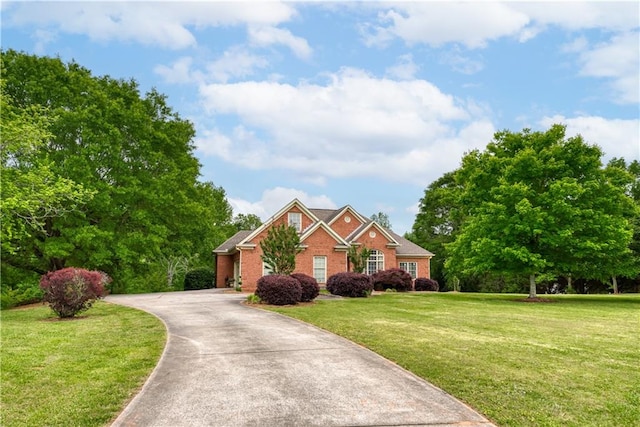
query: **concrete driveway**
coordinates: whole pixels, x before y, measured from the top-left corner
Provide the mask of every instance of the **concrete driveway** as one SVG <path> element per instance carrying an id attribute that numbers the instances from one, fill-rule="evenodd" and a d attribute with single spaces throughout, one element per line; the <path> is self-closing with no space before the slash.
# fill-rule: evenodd
<path id="1" fill-rule="evenodd" d="M 374 353 L 351 342 L 307 324 L 272 313 L 242 305 L 245 295 L 224 293 L 219 290 L 194 291 L 137 295 L 115 295 L 105 298 L 109 302 L 134 307 L 154 314 L 165 322 L 168 332 L 168 342 L 160 362 L 140 392 L 114 422 L 113 426 L 423 426 L 492 426 L 489 421 L 456 399 Z"/>

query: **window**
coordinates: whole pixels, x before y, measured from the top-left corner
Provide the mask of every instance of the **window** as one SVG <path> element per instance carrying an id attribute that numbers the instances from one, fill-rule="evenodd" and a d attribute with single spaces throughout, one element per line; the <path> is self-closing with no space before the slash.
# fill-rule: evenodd
<path id="1" fill-rule="evenodd" d="M 263 276 L 266 276 L 274 274 L 274 272 L 272 268 L 267 263 L 263 262 Z"/>
<path id="2" fill-rule="evenodd" d="M 399 268 L 405 271 L 410 274 L 413 279 L 417 279 L 417 262 L 400 262 L 399 264 Z"/>
<path id="3" fill-rule="evenodd" d="M 370 256 L 367 263 L 367 268 L 366 272 L 370 275 L 375 274 L 376 272 L 384 270 L 384 253 L 380 251 L 376 250 L 371 250 Z"/>
<path id="4" fill-rule="evenodd" d="M 326 283 L 326 256 L 314 256 L 313 261 L 313 276 L 317 281 L 319 283 Z"/>
<path id="5" fill-rule="evenodd" d="M 296 230 L 296 231 L 301 232 L 302 228 L 302 217 L 301 213 L 291 212 L 289 213 L 288 214 L 288 222 L 289 226 L 293 226 Z"/>

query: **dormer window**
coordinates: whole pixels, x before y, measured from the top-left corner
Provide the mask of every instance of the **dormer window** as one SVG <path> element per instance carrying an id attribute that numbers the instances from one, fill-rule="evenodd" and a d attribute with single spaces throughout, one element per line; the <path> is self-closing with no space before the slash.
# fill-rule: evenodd
<path id="1" fill-rule="evenodd" d="M 288 225 L 293 227 L 297 230 L 296 231 L 300 233 L 302 230 L 302 213 L 291 212 L 289 213 L 288 214 Z"/>

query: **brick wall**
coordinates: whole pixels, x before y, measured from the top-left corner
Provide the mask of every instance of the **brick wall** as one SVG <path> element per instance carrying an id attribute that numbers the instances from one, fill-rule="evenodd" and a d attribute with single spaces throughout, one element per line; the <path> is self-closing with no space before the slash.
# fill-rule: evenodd
<path id="1" fill-rule="evenodd" d="M 216 259 L 216 288 L 223 288 L 226 286 L 225 281 L 226 278 L 233 278 L 233 265 L 234 263 L 232 255 L 225 255 L 217 254 Z"/>
<path id="2" fill-rule="evenodd" d="M 347 210 L 346 212 L 341 215 L 332 222 L 331 227 L 335 232 L 343 238 L 345 238 L 363 224 L 351 213 Z M 350 221 L 345 223 L 345 217 L 349 217 Z"/>
<path id="3" fill-rule="evenodd" d="M 417 272 L 416 278 L 430 278 L 430 258 L 426 258 L 422 257 L 418 258 L 404 257 L 397 257 L 397 263 L 396 267 L 399 268 L 400 262 L 417 262 Z"/>
<path id="4" fill-rule="evenodd" d="M 309 246 L 304 251 L 299 254 L 296 259 L 296 268 L 295 272 L 306 274 L 313 277 L 313 258 L 316 256 L 326 256 L 327 278 L 335 273 L 347 271 L 347 258 L 345 250 L 337 251 L 334 248 L 338 243 L 325 229 L 319 228 L 302 243 Z"/>

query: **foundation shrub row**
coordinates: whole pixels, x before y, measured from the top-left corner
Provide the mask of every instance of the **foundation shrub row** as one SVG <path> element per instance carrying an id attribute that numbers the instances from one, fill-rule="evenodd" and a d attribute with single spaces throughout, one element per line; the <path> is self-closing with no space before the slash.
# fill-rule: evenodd
<path id="1" fill-rule="evenodd" d="M 436 293 L 439 289 L 439 285 L 437 281 L 431 279 L 425 278 L 418 278 L 415 280 L 414 287 L 415 291 L 436 291 Z"/>
<path id="2" fill-rule="evenodd" d="M 365 274 L 350 272 L 333 274 L 327 281 L 327 290 L 332 294 L 347 297 L 366 297 L 370 295 L 373 290 L 373 282 L 371 277 Z"/>
<path id="3" fill-rule="evenodd" d="M 347 297 L 368 297 L 373 290 L 384 291 L 391 289 L 398 292 L 419 291 L 439 291 L 439 286 L 437 281 L 425 278 L 417 278 L 414 283 L 409 273 L 401 269 L 394 268 L 382 271 L 371 276 L 364 274 L 352 272 L 337 273 L 328 278 L 326 287 L 330 294 Z M 275 305 L 292 305 L 301 302 L 311 302 L 319 295 L 319 285 L 313 277 L 300 273 L 295 273 L 290 275 L 275 274 L 262 277 L 258 280 L 255 294 L 263 303 Z"/>
<path id="4" fill-rule="evenodd" d="M 277 274 L 265 276 L 258 280 L 255 295 L 259 297 L 262 302 L 274 305 L 291 305 L 300 302 L 307 302 L 311 301 L 317 297 L 319 293 L 319 286 L 317 282 L 314 278 L 304 274 L 296 273 L 291 275 L 283 275 Z"/>
<path id="5" fill-rule="evenodd" d="M 392 268 L 382 271 L 380 271 L 372 275 L 373 286 L 375 291 L 384 291 L 391 289 L 400 292 L 407 292 L 412 290 L 413 286 L 413 280 L 410 274 L 404 270 L 397 268 Z"/>

